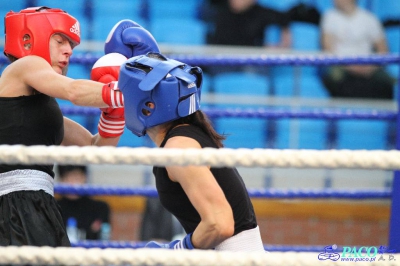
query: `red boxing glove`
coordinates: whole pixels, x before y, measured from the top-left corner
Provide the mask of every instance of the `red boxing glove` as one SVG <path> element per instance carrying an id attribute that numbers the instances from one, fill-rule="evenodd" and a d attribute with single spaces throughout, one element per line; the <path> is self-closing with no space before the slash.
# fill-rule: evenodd
<path id="1" fill-rule="evenodd" d="M 92 68 L 90 76 L 91 80 L 98 81 L 104 83 L 109 83 L 113 81 L 117 81 L 119 76 L 120 66 L 128 59 L 121 54 L 117 53 L 110 53 L 99 58 L 95 63 Z"/>
<path id="2" fill-rule="evenodd" d="M 118 83 L 117 81 L 113 81 L 109 83 L 104 85 L 102 91 L 102 97 L 104 102 L 111 107 L 116 108 L 123 107 L 124 105 L 124 100 L 122 92 L 118 89 Z"/>
<path id="3" fill-rule="evenodd" d="M 125 124 L 123 102 L 123 94 L 119 91 L 117 86 L 118 82 L 117 81 L 119 76 L 120 66 L 126 61 L 126 57 L 117 53 L 110 53 L 97 60 L 92 69 L 91 74 L 91 79 L 97 81 L 109 84 L 103 85 L 102 95 L 103 101 L 111 107 L 107 108 L 99 108 L 102 112 L 100 118 L 98 126 L 99 134 L 103 137 L 108 138 L 117 137 L 123 134 Z"/>
<path id="4" fill-rule="evenodd" d="M 109 138 L 121 136 L 123 133 L 125 125 L 124 114 L 124 108 L 113 108 L 109 107 L 111 108 L 101 108 L 102 112 L 100 118 L 98 126 L 98 131 L 100 135 L 101 136 L 105 138 Z"/>
<path id="5" fill-rule="evenodd" d="M 127 59 L 124 55 L 117 53 L 111 53 L 106 55 L 105 55 L 98 59 L 92 68 L 91 75 L 91 80 L 98 81 L 104 83 L 109 83 L 104 86 L 102 92 L 102 97 L 104 102 L 111 107 L 119 108 L 123 106 L 123 94 L 119 90 L 117 86 L 117 82 L 119 75 L 120 67 Z"/>

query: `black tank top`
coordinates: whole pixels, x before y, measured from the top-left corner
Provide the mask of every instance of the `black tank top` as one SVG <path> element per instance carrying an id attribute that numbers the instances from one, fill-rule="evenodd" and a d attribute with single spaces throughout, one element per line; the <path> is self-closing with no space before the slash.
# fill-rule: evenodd
<path id="1" fill-rule="evenodd" d="M 245 185 L 241 177 L 236 168 L 219 168 L 211 167 L 211 171 L 224 193 L 228 201 L 232 208 L 235 222 L 235 235 L 245 230 L 255 228 L 257 224 L 253 206 L 248 195 Z M 156 181 L 156 185 L 162 205 L 174 215 L 180 222 L 187 234 L 193 232 L 200 222 L 201 218 L 189 200 L 179 183 L 170 181 L 165 167 L 158 167 L 156 166 L 152 168 Z M 168 139 L 177 136 L 184 136 L 194 139 L 200 143 L 201 147 L 207 147 L 218 148 L 208 135 L 199 128 L 193 125 L 176 127 L 168 132 L 160 147 L 164 147 Z"/>
<path id="2" fill-rule="evenodd" d="M 24 145 L 28 146 L 35 145 L 60 145 L 64 136 L 63 120 L 63 116 L 58 104 L 55 99 L 43 94 L 36 94 L 38 95 L 15 97 L 0 97 L 0 145 L 8 144 L 9 145 Z M 0 173 L 21 169 L 30 169 L 42 171 L 54 177 L 53 165 L 24 165 L 20 164 L 12 165 L 0 164 Z"/>

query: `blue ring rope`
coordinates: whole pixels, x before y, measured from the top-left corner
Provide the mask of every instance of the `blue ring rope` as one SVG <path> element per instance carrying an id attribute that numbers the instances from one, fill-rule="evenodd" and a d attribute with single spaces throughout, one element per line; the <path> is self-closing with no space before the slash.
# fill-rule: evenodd
<path id="1" fill-rule="evenodd" d="M 147 242 L 140 241 L 134 242 L 136 241 L 115 241 L 89 240 L 80 241 L 71 243 L 71 247 L 94 248 L 99 248 L 103 249 L 108 248 L 112 248 L 123 249 L 121 248 L 130 249 L 135 249 L 144 248 Z M 323 253 L 325 246 L 315 245 L 306 246 L 294 245 L 272 245 L 264 244 L 264 250 L 271 252 L 316 252 Z M 335 251 L 341 253 L 343 250 L 343 248 L 339 246 Z M 387 252 L 393 254 L 400 253 L 394 249 L 393 252 Z M 357 246 L 357 251 L 359 248 Z"/>
<path id="2" fill-rule="evenodd" d="M 325 198 L 348 199 L 391 199 L 392 194 L 390 189 L 321 189 L 248 189 L 249 196 L 253 198 L 284 199 L 294 199 L 298 198 L 307 199 Z M 56 184 L 53 191 L 58 194 L 68 194 L 87 195 L 91 196 L 96 195 L 109 195 L 130 196 L 134 196 L 157 197 L 158 195 L 157 190 L 153 187 L 139 187 L 131 188 L 115 186 L 85 185 L 81 185 L 77 186 L 64 184 Z"/>
<path id="3" fill-rule="evenodd" d="M 242 118 L 264 118 L 273 119 L 294 118 L 329 119 L 333 120 L 342 119 L 359 119 L 382 120 L 386 120 L 395 121 L 398 113 L 389 111 L 379 111 L 375 110 L 369 111 L 365 111 L 346 109 L 345 110 L 339 109 L 324 109 L 302 110 L 292 110 L 261 108 L 202 108 L 203 111 L 211 118 L 231 117 Z M 100 110 L 97 108 L 73 106 L 61 106 L 61 109 L 64 115 L 100 115 Z"/>
<path id="4" fill-rule="evenodd" d="M 108 248 L 128 248 L 133 249 L 144 248 L 147 242 L 137 241 L 138 242 L 132 241 L 112 241 L 90 240 L 85 240 L 83 241 L 79 241 L 71 244 L 72 247 L 93 248 L 99 248 L 103 249 Z M 288 246 L 280 245 L 264 245 L 264 249 L 271 252 L 286 252 L 290 251 L 295 252 L 324 252 L 324 246 L 296 246 L 292 245 Z"/>
<path id="5" fill-rule="evenodd" d="M 219 55 L 218 56 L 214 55 L 205 56 L 201 55 L 180 55 L 172 54 L 168 57 L 192 65 L 212 65 L 216 66 L 227 65 L 237 66 L 250 65 L 258 66 L 297 65 L 332 65 L 361 64 L 371 64 L 382 65 L 398 63 L 400 62 L 400 56 L 397 54 L 360 56 L 344 57 L 346 56 L 340 57 L 332 55 L 261 55 L 257 56 L 245 55 L 241 56 Z M 80 64 L 92 66 L 101 56 L 90 53 L 84 53 L 71 56 L 70 64 Z M 5 64 L 9 63 L 8 59 L 3 55 L 0 55 L 0 63 Z"/>

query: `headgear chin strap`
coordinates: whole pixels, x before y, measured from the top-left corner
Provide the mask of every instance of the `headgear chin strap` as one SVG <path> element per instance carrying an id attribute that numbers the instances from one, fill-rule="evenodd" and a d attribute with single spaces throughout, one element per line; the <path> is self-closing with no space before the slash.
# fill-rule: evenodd
<path id="1" fill-rule="evenodd" d="M 200 109 L 200 102 L 202 78 L 202 70 L 198 67 L 192 67 L 175 60 L 169 59 L 158 53 L 147 53 L 149 54 L 134 57 L 125 62 L 121 67 L 118 85 L 124 96 L 124 102 L 126 126 L 137 136 L 144 136 L 148 128 L 181 118 L 189 115 Z"/>
<path id="2" fill-rule="evenodd" d="M 50 37 L 56 33 L 60 33 L 68 37 L 73 44 L 73 48 L 80 43 L 80 29 L 79 22 L 72 16 L 60 9 L 56 9 L 45 7 L 32 7 L 17 12 L 9 11 L 5 17 L 5 38 L 4 55 L 11 55 L 17 58 L 21 58 L 28 55 L 36 55 L 42 57 L 51 64 L 49 45 Z"/>

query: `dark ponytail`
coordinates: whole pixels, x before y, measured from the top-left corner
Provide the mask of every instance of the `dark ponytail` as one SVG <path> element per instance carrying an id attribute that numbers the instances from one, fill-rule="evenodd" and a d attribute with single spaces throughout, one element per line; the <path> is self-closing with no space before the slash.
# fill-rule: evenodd
<path id="1" fill-rule="evenodd" d="M 207 115 L 200 110 L 199 110 L 188 116 L 179 119 L 172 122 L 168 130 L 168 131 L 180 124 L 189 124 L 194 125 L 202 129 L 206 134 L 210 136 L 217 146 L 219 148 L 220 148 L 224 147 L 223 142 L 226 138 L 227 137 L 216 132 L 217 131 L 213 128 L 212 124 Z"/>

